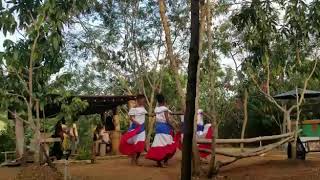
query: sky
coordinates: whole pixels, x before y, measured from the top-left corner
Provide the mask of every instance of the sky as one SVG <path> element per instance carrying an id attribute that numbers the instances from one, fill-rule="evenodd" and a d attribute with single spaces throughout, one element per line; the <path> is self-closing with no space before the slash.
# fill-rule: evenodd
<path id="1" fill-rule="evenodd" d="M 4 36 L 3 32 L 1 30 L 0 32 L 0 51 L 3 51 L 4 50 L 3 43 L 6 39 L 9 39 L 15 42 L 21 38 L 23 37 L 20 34 L 16 33 L 12 35 L 11 34 L 7 34 L 7 36 Z M 223 57 L 221 60 L 221 62 L 223 67 L 228 67 L 226 66 L 234 68 L 234 62 L 229 58 Z"/>
<path id="2" fill-rule="evenodd" d="M 18 41 L 18 40 L 23 38 L 21 34 L 17 33 L 12 34 L 8 33 L 5 37 L 2 31 L 0 31 L 0 52 L 4 50 L 3 43 L 6 39 L 9 39 L 13 41 L 14 42 Z M 234 69 L 235 69 L 234 65 L 234 61 L 233 63 L 232 59 L 224 57 L 220 57 L 221 59 L 221 66 L 224 67 L 230 67 Z M 4 6 L 5 6 L 5 2 L 2 0 L 1 0 Z M 85 66 L 85 64 L 79 64 L 79 66 Z M 65 65 L 66 67 L 64 68 L 68 69 L 67 64 Z M 66 33 L 68 30 L 69 29 L 65 29 Z M 73 31 L 76 29 L 71 30 Z M 81 28 L 79 27 L 78 27 L 76 28 Z M 86 62 L 89 63 L 89 61 Z M 91 61 L 93 61 L 92 59 Z"/>
<path id="3" fill-rule="evenodd" d="M 0 37 L 0 51 L 3 51 L 4 50 L 3 45 L 3 41 L 4 43 L 5 39 L 9 39 L 15 42 L 16 41 L 21 37 L 16 33 L 12 35 L 8 34 L 6 35 L 8 36 L 4 36 L 3 32 L 1 30 Z"/>

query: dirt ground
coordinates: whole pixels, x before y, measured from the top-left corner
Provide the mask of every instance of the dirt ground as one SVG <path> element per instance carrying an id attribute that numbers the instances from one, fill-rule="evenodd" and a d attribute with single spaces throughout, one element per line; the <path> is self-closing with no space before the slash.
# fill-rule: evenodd
<path id="1" fill-rule="evenodd" d="M 239 161 L 229 166 L 222 168 L 217 179 L 232 180 L 301 180 L 320 180 L 320 154 L 307 154 L 307 161 L 299 161 L 287 160 L 284 153 L 277 152 L 273 152 L 261 157 L 257 157 L 239 160 Z M 175 180 L 179 179 L 180 164 L 182 155 L 178 154 L 170 161 L 169 167 L 165 168 L 160 168 L 154 167 L 154 162 L 144 159 L 141 161 L 142 167 L 131 166 L 128 159 L 123 159 L 101 160 L 94 164 L 70 164 L 68 168 L 69 175 L 76 180 L 123 180 Z M 13 179 L 20 172 L 21 167 L 17 168 L 0 168 L 0 180 L 8 180 Z M 63 174 L 65 169 L 63 165 L 59 165 L 59 169 Z"/>

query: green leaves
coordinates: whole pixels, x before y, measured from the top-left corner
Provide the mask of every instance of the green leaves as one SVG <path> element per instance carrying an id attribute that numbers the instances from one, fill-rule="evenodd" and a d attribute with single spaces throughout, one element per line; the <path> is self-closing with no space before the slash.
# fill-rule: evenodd
<path id="1" fill-rule="evenodd" d="M 8 11 L 3 11 L 1 12 L 0 10 L 0 31 L 1 29 L 4 35 L 5 36 L 6 36 L 8 32 L 12 34 L 15 32 L 17 25 L 17 24 L 14 17 L 12 13 L 11 13 L 7 10 Z"/>
<path id="2" fill-rule="evenodd" d="M 79 98 L 72 98 L 71 104 L 70 102 L 69 104 L 63 103 L 61 106 L 61 111 L 63 115 L 66 119 L 67 120 L 74 120 L 73 118 L 78 114 L 85 110 L 88 106 L 89 105 L 88 102 L 84 101 L 83 101 Z"/>
<path id="3" fill-rule="evenodd" d="M 60 41 L 58 36 L 53 36 L 51 37 L 52 39 L 53 48 L 56 50 L 60 50 L 59 49 L 60 45 L 59 47 L 60 42 L 58 41 Z"/>

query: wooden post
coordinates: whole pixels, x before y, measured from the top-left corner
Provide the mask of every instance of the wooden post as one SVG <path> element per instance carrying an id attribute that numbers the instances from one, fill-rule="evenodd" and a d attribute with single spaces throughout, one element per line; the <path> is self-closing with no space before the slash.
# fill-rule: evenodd
<path id="1" fill-rule="evenodd" d="M 295 133 L 296 131 L 294 138 L 294 142 L 293 140 L 291 151 L 292 149 L 292 158 L 295 159 L 297 158 L 297 142 L 299 125 L 300 115 L 299 98 L 299 94 L 297 86 L 296 89 L 296 100 L 297 108 L 296 106 L 297 116 L 295 124 Z"/>
<path id="2" fill-rule="evenodd" d="M 119 154 L 119 147 L 121 135 L 120 122 L 118 112 L 117 106 L 113 111 L 113 121 L 115 128 L 115 132 L 114 130 L 111 136 L 112 144 L 112 150 L 113 154 Z"/>
<path id="3" fill-rule="evenodd" d="M 106 154 L 106 145 L 107 144 L 104 143 L 100 144 L 99 155 L 101 156 L 105 156 Z"/>
<path id="4" fill-rule="evenodd" d="M 16 143 L 16 152 L 17 158 L 21 158 L 23 156 L 24 152 L 24 130 L 23 121 L 17 118 L 16 113 L 15 115 L 15 127 Z"/>
<path id="5" fill-rule="evenodd" d="M 287 109 L 287 105 L 285 104 L 281 106 L 284 107 L 282 108 L 286 110 L 283 114 L 282 131 L 281 129 L 282 132 L 281 133 L 283 134 L 287 132 L 287 117 L 288 119 L 287 115 L 288 117 Z"/>

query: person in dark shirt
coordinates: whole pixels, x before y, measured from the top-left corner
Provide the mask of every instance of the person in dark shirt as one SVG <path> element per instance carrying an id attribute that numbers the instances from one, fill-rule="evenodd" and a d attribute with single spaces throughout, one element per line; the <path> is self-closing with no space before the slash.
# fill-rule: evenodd
<path id="1" fill-rule="evenodd" d="M 105 125 L 104 123 L 105 127 L 105 130 L 108 131 L 114 131 L 115 129 L 115 127 L 113 121 L 113 117 L 111 116 L 107 116 L 105 120 Z"/>
<path id="2" fill-rule="evenodd" d="M 64 132 L 62 126 L 62 122 L 60 121 L 59 120 L 55 126 L 55 130 L 53 135 L 51 136 L 54 138 L 59 138 L 62 140 L 59 142 L 54 142 L 53 148 L 52 151 L 52 156 L 55 156 L 57 160 L 60 160 L 62 157 L 63 156 L 62 143 L 64 139 Z"/>

